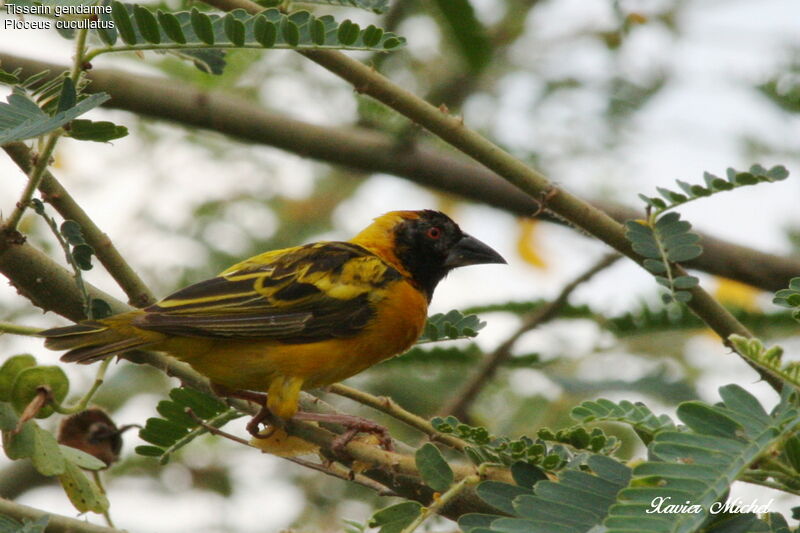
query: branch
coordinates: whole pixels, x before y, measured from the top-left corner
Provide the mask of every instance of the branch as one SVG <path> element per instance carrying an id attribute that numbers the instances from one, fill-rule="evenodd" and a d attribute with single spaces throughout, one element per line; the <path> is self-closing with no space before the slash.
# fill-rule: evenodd
<path id="1" fill-rule="evenodd" d="M 149 289 L 121 255 L 110 239 L 93 221 L 49 171 L 45 171 L 38 188 L 44 199 L 54 207 L 64 219 L 74 220 L 80 225 L 85 239 L 92 247 L 98 259 L 127 295 L 131 304 L 136 307 L 143 307 L 153 302 L 154 298 Z M 30 150 L 24 143 L 16 142 L 2 146 L 5 151 L 24 173 L 29 173 L 32 166 L 32 155 Z"/>
<path id="2" fill-rule="evenodd" d="M 7 239 L 0 239 L 0 270 L 21 293 L 43 309 L 54 311 L 75 321 L 83 319 L 81 296 L 75 285 L 70 272 L 30 245 Z M 349 458 L 334 457 L 331 450 L 337 434 L 312 424 L 299 421 L 292 421 L 287 424 L 287 432 L 319 446 L 330 458 L 350 463 L 354 461 L 362 464 L 371 465 L 364 474 L 406 498 L 416 500 L 426 504 L 433 499 L 433 491 L 424 485 L 420 478 L 412 455 L 388 452 L 372 445 L 352 440 L 345 448 Z M 180 380 L 186 386 L 214 395 L 206 379 L 194 371 L 187 365 L 160 353 L 140 351 L 125 354 L 125 358 L 133 362 L 151 365 Z M 466 512 L 490 512 L 490 508 L 471 491 L 466 491 L 446 509 L 446 516 L 456 518 Z M 115 313 L 123 312 L 131 308 L 87 283 L 86 287 L 91 297 L 104 299 Z M 242 401 L 229 401 L 232 405 L 244 412 L 255 414 L 256 406 Z M 455 465 L 454 470 L 459 479 L 474 473 L 474 468 L 467 465 Z M 313 408 L 321 402 L 307 394 L 303 394 L 303 409 Z M 491 474 L 494 479 L 510 481 L 510 473 L 505 469 L 498 469 Z"/>
<path id="3" fill-rule="evenodd" d="M 272 146 L 307 157 L 361 171 L 392 174 L 426 186 L 499 208 L 518 215 L 529 216 L 539 211 L 539 203 L 485 167 L 455 155 L 417 145 L 406 145 L 386 134 L 359 128 L 334 128 L 317 126 L 259 108 L 250 101 L 215 91 L 207 91 L 178 81 L 153 78 L 107 69 L 90 70 L 88 76 L 92 81 L 86 92 L 105 92 L 113 96 L 107 106 L 155 118 L 170 120 L 191 127 L 205 128 L 243 140 Z M 786 287 L 790 279 L 800 273 L 800 258 L 769 254 L 706 235 L 701 235 L 705 253 L 685 266 L 755 286 L 773 292 Z M 6 69 L 22 68 L 25 77 L 43 71 L 60 72 L 65 67 L 1 53 L 0 60 Z M 619 222 L 642 217 L 643 211 L 608 203 L 594 203 Z M 556 222 L 561 221 L 542 212 L 541 217 Z"/>
<path id="4" fill-rule="evenodd" d="M 35 520 L 45 515 L 49 515 L 49 521 L 46 529 L 48 533 L 123 533 L 120 530 L 90 523 L 85 521 L 47 512 L 13 502 L 0 497 L 0 515 L 4 515 L 21 521 L 24 519 L 31 520 Z"/>
<path id="5" fill-rule="evenodd" d="M 4 466 L 0 471 L 0 498 L 4 498 L 10 500 L 15 500 L 21 495 L 33 489 L 43 486 L 51 485 L 55 483 L 55 479 L 42 475 L 35 469 L 30 461 L 13 461 Z"/>
<path id="6" fill-rule="evenodd" d="M 40 328 L 24 326 L 6 322 L 0 322 L 0 335 L 7 333 L 24 336 L 36 336 L 41 329 Z"/>
<path id="7" fill-rule="evenodd" d="M 59 129 L 50 133 L 46 138 L 42 149 L 37 155 L 35 164 L 30 164 L 27 173 L 28 180 L 22 193 L 20 198 L 17 202 L 14 209 L 3 225 L 3 232 L 8 233 L 16 232 L 17 227 L 34 194 L 38 187 L 48 166 L 56 145 L 61 135 L 61 130 Z"/>
<path id="8" fill-rule="evenodd" d="M 528 315 L 516 331 L 487 357 L 473 375 L 462 388 L 440 412 L 444 415 L 451 414 L 462 420 L 468 420 L 468 411 L 479 393 L 495 374 L 499 366 L 511 356 L 511 350 L 520 337 L 529 331 L 556 317 L 561 308 L 566 304 L 571 293 L 579 286 L 590 279 L 599 272 L 610 266 L 620 258 L 620 254 L 609 254 L 603 258 L 564 287 L 555 299 Z"/>
<path id="9" fill-rule="evenodd" d="M 643 258 L 634 252 L 626 238 L 623 226 L 603 212 L 564 190 L 556 187 L 541 173 L 516 158 L 476 132 L 466 127 L 460 119 L 448 115 L 387 79 L 367 66 L 341 53 L 333 51 L 304 51 L 303 55 L 351 83 L 357 91 L 369 95 L 427 129 L 440 138 L 495 172 L 534 198 L 542 202 L 548 210 L 564 218 L 626 256 L 641 266 Z M 693 297 L 687 306 L 722 338 L 726 339 L 733 334 L 751 337 L 751 333 L 734 316 L 715 300 L 700 285 L 688 290 Z M 212 0 L 212 4 L 225 7 L 244 7 L 253 13 L 261 8 L 247 0 Z M 759 368 L 758 374 L 779 392 L 783 384 Z"/>
<path id="10" fill-rule="evenodd" d="M 437 431 L 429 421 L 402 408 L 389 397 L 377 397 L 362 391 L 338 383 L 330 386 L 328 390 L 333 393 L 353 400 L 385 413 L 426 434 L 431 440 L 440 442 L 455 449 L 462 451 L 470 444 L 454 436 Z"/>

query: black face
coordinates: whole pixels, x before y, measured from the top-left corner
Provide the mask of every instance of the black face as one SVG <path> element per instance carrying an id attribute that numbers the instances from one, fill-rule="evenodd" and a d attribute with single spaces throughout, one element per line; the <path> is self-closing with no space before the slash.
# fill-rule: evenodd
<path id="1" fill-rule="evenodd" d="M 413 278 L 426 293 L 429 301 L 436 286 L 453 268 L 477 264 L 506 262 L 498 253 L 483 243 L 461 231 L 457 224 L 444 214 L 436 211 L 426 210 L 417 212 L 420 218 L 411 218 L 398 225 L 395 231 L 396 254 Z"/>

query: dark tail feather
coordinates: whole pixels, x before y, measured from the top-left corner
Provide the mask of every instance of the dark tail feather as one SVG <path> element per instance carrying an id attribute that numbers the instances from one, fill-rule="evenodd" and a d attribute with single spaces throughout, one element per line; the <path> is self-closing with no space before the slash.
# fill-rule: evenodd
<path id="1" fill-rule="evenodd" d="M 39 335 L 46 338 L 45 347 L 55 350 L 68 350 L 60 359 L 65 362 L 76 362 L 82 364 L 89 364 L 107 357 L 147 345 L 149 341 L 136 337 L 127 337 L 102 323 L 94 321 L 87 321 L 76 325 L 51 329 L 43 331 Z"/>

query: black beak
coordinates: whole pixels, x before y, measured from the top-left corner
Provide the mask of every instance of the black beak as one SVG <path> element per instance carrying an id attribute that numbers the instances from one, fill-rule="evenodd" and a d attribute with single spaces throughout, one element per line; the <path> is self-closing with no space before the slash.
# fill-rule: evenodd
<path id="1" fill-rule="evenodd" d="M 463 234 L 462 238 L 451 248 L 444 262 L 444 266 L 449 269 L 471 265 L 495 263 L 506 264 L 506 260 L 494 250 L 482 242 L 467 234 Z"/>

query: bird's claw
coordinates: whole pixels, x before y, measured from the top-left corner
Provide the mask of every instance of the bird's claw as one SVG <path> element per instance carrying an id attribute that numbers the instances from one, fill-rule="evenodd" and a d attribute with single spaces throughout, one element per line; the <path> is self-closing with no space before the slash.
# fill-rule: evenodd
<path id="1" fill-rule="evenodd" d="M 274 416 L 270 410 L 266 406 L 262 406 L 257 414 L 256 413 L 246 425 L 246 429 L 251 436 L 261 439 L 267 438 L 273 435 L 273 434 L 279 426 L 275 421 Z M 267 428 L 262 433 L 260 426 L 264 421 L 268 421 Z"/>
<path id="2" fill-rule="evenodd" d="M 386 427 L 367 419 L 350 415 L 302 412 L 298 412 L 294 418 L 300 420 L 314 421 L 326 423 L 332 423 L 341 425 L 345 427 L 346 431 L 335 438 L 331 445 L 331 449 L 334 454 L 340 455 L 344 455 L 347 444 L 359 433 L 370 433 L 377 436 L 381 447 L 388 451 L 395 451 L 390 433 Z"/>

